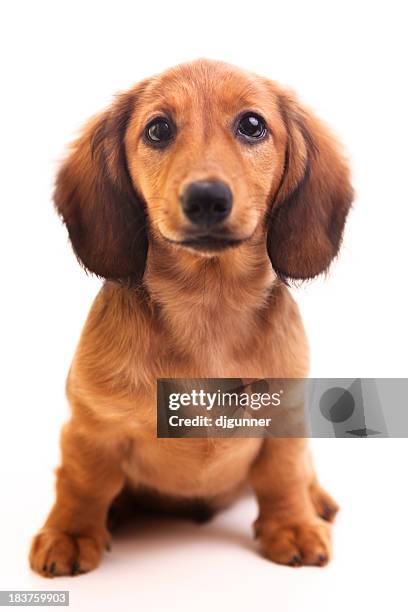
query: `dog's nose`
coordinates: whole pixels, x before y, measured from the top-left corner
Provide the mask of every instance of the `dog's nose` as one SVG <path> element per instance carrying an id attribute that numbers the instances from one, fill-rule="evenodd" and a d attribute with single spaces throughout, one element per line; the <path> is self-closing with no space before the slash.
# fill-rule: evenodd
<path id="1" fill-rule="evenodd" d="M 210 228 L 226 219 L 230 213 L 232 206 L 232 194 L 228 185 L 221 181 L 199 181 L 188 184 L 181 198 L 181 203 L 183 211 L 187 218 L 194 224 L 203 228 Z"/>

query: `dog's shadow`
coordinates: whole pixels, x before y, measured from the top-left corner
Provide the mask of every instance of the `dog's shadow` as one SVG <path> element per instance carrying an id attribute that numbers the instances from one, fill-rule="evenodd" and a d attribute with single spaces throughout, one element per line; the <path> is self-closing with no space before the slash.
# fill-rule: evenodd
<path id="1" fill-rule="evenodd" d="M 115 525 L 110 526 L 112 534 L 112 543 L 115 551 L 121 554 L 134 553 L 135 549 L 140 553 L 156 554 L 172 548 L 189 547 L 202 544 L 219 543 L 235 546 L 248 551 L 255 551 L 257 547 L 253 537 L 252 524 L 254 518 L 251 505 L 251 499 L 249 495 L 245 495 L 230 508 L 212 515 L 200 512 L 191 516 L 181 515 L 143 508 L 133 508 L 132 512 L 128 512 L 118 520 Z"/>

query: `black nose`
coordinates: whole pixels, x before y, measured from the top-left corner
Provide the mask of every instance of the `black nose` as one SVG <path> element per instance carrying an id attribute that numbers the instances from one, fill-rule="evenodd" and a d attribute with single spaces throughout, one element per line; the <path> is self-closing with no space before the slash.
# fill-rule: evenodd
<path id="1" fill-rule="evenodd" d="M 221 181 L 201 181 L 190 183 L 186 188 L 181 199 L 182 208 L 187 218 L 194 224 L 203 228 L 209 228 L 223 221 L 230 213 L 232 206 L 232 194 L 227 184 Z"/>

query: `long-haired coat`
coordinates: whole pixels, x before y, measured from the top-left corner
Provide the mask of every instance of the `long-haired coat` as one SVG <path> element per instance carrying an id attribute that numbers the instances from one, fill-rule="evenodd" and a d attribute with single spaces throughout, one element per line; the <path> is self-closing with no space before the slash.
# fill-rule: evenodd
<path id="1" fill-rule="evenodd" d="M 96 568 L 110 539 L 106 524 L 109 507 L 125 487 L 152 497 L 164 508 L 208 507 L 211 512 L 225 505 L 245 483 L 251 483 L 260 505 L 255 527 L 265 557 L 289 565 L 324 565 L 331 556 L 330 523 L 338 507 L 318 484 L 304 439 L 156 439 L 155 387 L 157 378 L 291 378 L 308 376 L 308 346 L 298 310 L 286 286 L 286 279 L 309 279 L 325 271 L 338 251 L 352 196 L 348 167 L 337 144 L 325 126 L 299 104 L 295 97 L 271 81 L 219 62 L 199 60 L 145 80 L 117 98 L 112 107 L 89 122 L 71 150 L 58 175 L 55 196 L 56 206 L 66 225 L 76 256 L 88 270 L 106 279 L 90 311 L 68 376 L 67 389 L 72 414 L 61 435 L 62 462 L 57 472 L 57 499 L 41 531 L 35 536 L 30 553 L 31 568 L 46 576 L 81 573 Z"/>

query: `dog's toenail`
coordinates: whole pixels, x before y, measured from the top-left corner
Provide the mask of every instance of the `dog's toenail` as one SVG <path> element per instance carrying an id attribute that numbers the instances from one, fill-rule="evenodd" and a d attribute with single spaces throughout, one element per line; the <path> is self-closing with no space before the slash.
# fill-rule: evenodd
<path id="1" fill-rule="evenodd" d="M 48 569 L 47 564 L 44 564 L 43 568 L 43 572 L 46 573 L 47 573 Z"/>
<path id="2" fill-rule="evenodd" d="M 332 518 L 336 513 L 336 509 L 324 503 L 322 517 L 323 519 L 328 520 Z"/>
<path id="3" fill-rule="evenodd" d="M 80 567 L 79 563 L 76 560 L 72 565 L 71 569 L 71 573 L 73 576 L 79 573 Z"/>
<path id="4" fill-rule="evenodd" d="M 317 559 L 318 563 L 318 565 L 325 565 L 327 563 L 328 559 L 326 555 L 322 554 L 320 554 Z"/>
<path id="5" fill-rule="evenodd" d="M 49 569 L 49 573 L 52 575 L 54 575 L 56 570 L 56 563 L 54 562 L 52 562 Z"/>
<path id="6" fill-rule="evenodd" d="M 300 556 L 298 555 L 294 555 L 291 560 L 290 559 L 289 565 L 293 567 L 298 567 L 302 565 L 302 560 Z"/>

